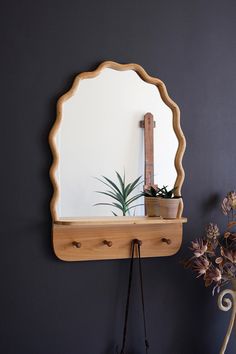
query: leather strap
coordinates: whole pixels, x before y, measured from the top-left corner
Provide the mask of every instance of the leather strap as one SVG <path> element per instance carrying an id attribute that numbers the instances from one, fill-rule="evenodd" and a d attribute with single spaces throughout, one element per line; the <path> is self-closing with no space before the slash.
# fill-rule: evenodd
<path id="1" fill-rule="evenodd" d="M 142 270 L 141 253 L 140 249 L 141 245 L 141 241 L 137 240 L 133 240 L 131 244 L 131 257 L 129 275 L 128 289 L 126 305 L 125 314 L 125 318 L 123 332 L 122 348 L 120 354 L 125 354 L 125 349 L 127 333 L 127 329 L 129 310 L 130 303 L 131 287 L 133 276 L 133 269 L 134 255 L 135 245 L 137 245 L 138 249 L 139 278 L 140 284 L 141 296 L 142 306 L 143 322 L 144 328 L 145 344 L 146 354 L 148 354 L 149 344 L 148 340 L 147 339 L 146 320 L 145 311 L 144 292 L 143 285 L 143 274 Z"/>

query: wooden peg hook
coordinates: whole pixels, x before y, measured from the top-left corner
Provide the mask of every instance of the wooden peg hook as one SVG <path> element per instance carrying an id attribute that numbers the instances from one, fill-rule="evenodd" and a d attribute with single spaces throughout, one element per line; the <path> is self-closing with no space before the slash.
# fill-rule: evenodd
<path id="1" fill-rule="evenodd" d="M 162 238 L 162 242 L 164 243 L 168 243 L 166 244 L 170 245 L 172 241 L 170 240 L 172 239 Z"/>
<path id="2" fill-rule="evenodd" d="M 81 248 L 81 246 L 82 246 L 80 242 L 74 241 L 73 240 L 72 244 L 74 248 Z"/>
<path id="3" fill-rule="evenodd" d="M 105 240 L 104 239 L 103 244 L 109 246 L 107 247 L 112 247 L 113 244 L 112 241 Z"/>
<path id="4" fill-rule="evenodd" d="M 138 244 L 140 247 L 142 245 L 142 241 L 138 239 L 135 239 L 133 240 L 134 244 Z"/>

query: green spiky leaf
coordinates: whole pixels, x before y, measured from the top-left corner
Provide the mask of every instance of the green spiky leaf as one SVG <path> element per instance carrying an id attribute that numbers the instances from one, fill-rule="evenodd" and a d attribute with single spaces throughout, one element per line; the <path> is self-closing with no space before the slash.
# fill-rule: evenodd
<path id="1" fill-rule="evenodd" d="M 142 183 L 140 180 L 141 176 L 137 178 L 132 182 L 126 185 L 125 172 L 122 179 L 121 175 L 116 171 L 115 171 L 118 183 L 116 183 L 107 177 L 102 175 L 102 178 L 95 178 L 110 189 L 103 191 L 96 191 L 96 192 L 106 196 L 116 201 L 115 202 L 107 203 L 98 203 L 94 205 L 108 205 L 116 208 L 122 211 L 122 215 L 127 215 L 132 203 L 143 195 L 140 191 L 139 193 L 133 196 L 127 200 L 127 197 Z M 117 215 L 113 210 L 112 212 L 113 215 Z"/>

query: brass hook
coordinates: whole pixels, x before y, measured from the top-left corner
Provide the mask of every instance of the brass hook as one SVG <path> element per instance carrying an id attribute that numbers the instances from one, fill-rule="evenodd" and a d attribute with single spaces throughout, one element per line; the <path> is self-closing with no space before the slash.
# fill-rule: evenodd
<path id="1" fill-rule="evenodd" d="M 172 241 L 170 240 L 172 239 L 163 238 L 160 240 L 164 243 L 168 243 L 166 244 L 170 245 Z"/>
<path id="2" fill-rule="evenodd" d="M 112 247 L 113 244 L 112 241 L 105 240 L 104 239 L 103 244 L 109 246 L 107 247 Z"/>
<path id="3" fill-rule="evenodd" d="M 74 241 L 73 240 L 72 244 L 74 248 L 81 248 L 81 246 L 82 246 L 80 242 Z"/>

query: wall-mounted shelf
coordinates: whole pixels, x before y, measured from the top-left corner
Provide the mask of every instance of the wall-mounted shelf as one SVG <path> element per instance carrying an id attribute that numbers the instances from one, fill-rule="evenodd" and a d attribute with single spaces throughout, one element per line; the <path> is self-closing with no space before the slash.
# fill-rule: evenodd
<path id="1" fill-rule="evenodd" d="M 156 217 L 105 217 L 101 218 L 61 218 L 53 223 L 53 244 L 55 253 L 59 259 L 66 261 L 102 260 L 109 259 L 122 259 L 130 257 L 130 244 L 132 240 L 137 238 L 142 241 L 142 257 L 146 257 L 169 256 L 174 254 L 179 250 L 182 240 L 182 235 L 183 223 L 187 222 L 187 218 L 169 219 L 164 219 Z"/>

